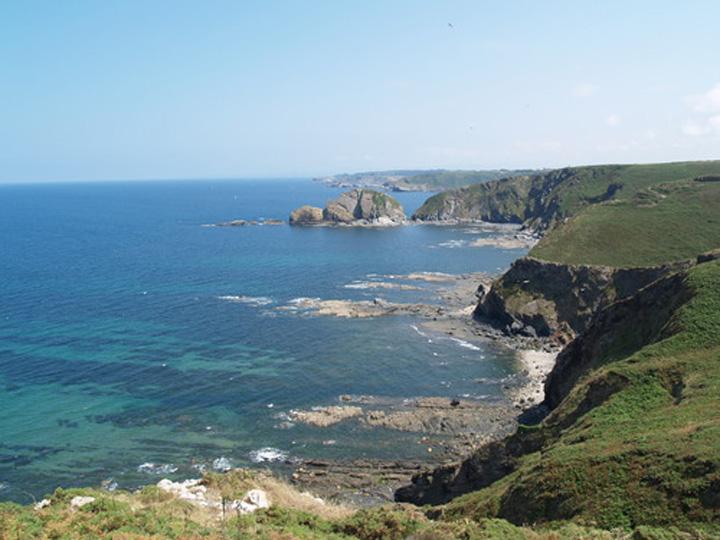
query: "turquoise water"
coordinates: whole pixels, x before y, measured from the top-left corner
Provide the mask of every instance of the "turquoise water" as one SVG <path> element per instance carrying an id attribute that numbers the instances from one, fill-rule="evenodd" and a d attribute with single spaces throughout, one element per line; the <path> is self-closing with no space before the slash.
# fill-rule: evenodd
<path id="1" fill-rule="evenodd" d="M 275 227 L 211 228 L 200 225 L 238 218 L 285 218 L 292 208 L 307 203 L 320 205 L 339 192 L 305 180 L 243 180 L 0 186 L 0 284 L 0 499 L 27 500 L 61 487 L 112 482 L 128 488 L 160 479 L 196 476 L 201 468 L 254 465 L 264 456 L 278 456 L 279 463 L 305 457 L 412 457 L 421 452 L 412 435 L 365 429 L 353 422 L 322 429 L 299 425 L 283 429 L 281 414 L 292 409 L 337 403 L 339 394 L 367 394 L 391 398 L 469 395 L 478 399 L 496 399 L 501 393 L 500 380 L 515 370 L 512 354 L 481 344 L 474 350 L 448 339 L 427 339 L 412 327 L 417 322 L 407 317 L 354 320 L 304 316 L 276 308 L 298 297 L 365 299 L 380 297 L 398 301 L 436 301 L 436 286 L 426 284 L 422 291 L 372 290 L 344 287 L 355 281 L 367 281 L 369 274 L 405 274 L 418 271 L 457 273 L 501 270 L 523 252 L 466 247 L 467 230 L 449 227 L 415 226 L 379 230 Z M 398 194 L 408 214 L 422 203 L 426 194 Z M 226 296 L 250 297 L 246 302 L 227 301 Z M 275 449 L 258 457 L 258 449 Z"/>

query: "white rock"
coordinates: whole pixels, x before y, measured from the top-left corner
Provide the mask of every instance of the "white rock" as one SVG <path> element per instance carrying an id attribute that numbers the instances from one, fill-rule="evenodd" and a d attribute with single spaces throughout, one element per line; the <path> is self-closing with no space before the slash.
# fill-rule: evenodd
<path id="1" fill-rule="evenodd" d="M 43 499 L 35 504 L 34 507 L 35 510 L 40 510 L 47 507 L 51 505 L 51 501 L 48 499 Z"/>
<path id="2" fill-rule="evenodd" d="M 230 504 L 230 508 L 236 510 L 241 514 L 247 514 L 255 512 L 256 510 L 270 507 L 267 497 L 266 491 L 255 489 L 248 491 L 243 500 L 235 500 Z"/>
<path id="3" fill-rule="evenodd" d="M 216 506 L 215 501 L 208 500 L 207 495 L 207 490 L 206 486 L 202 485 L 200 479 L 189 479 L 182 482 L 174 482 L 168 479 L 162 479 L 156 484 L 158 488 L 173 495 L 179 499 L 200 504 L 206 506 Z"/>
<path id="4" fill-rule="evenodd" d="M 319 504 L 324 505 L 325 505 L 325 501 L 322 498 L 314 496 L 314 495 L 308 492 L 301 492 L 301 495 L 310 499 Z"/>
<path id="5" fill-rule="evenodd" d="M 78 509 L 82 507 L 95 501 L 95 497 L 87 496 L 76 496 L 71 499 L 70 504 L 71 508 Z"/>

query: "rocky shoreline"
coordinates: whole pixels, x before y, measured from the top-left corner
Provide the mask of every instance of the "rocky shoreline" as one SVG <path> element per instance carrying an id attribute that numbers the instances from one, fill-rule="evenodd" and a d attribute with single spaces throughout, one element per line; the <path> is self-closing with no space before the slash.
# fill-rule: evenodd
<path id="1" fill-rule="evenodd" d="M 399 276 L 377 276 L 389 280 L 403 279 L 448 284 L 437 291 L 440 304 L 400 304 L 383 301 L 314 301 L 307 313 L 312 316 L 367 317 L 410 315 L 419 318 L 418 330 L 441 334 L 473 347 L 473 342 L 490 341 L 516 351 L 520 365 L 518 376 L 520 383 L 504 386 L 505 397 L 496 401 L 480 401 L 442 397 L 407 398 L 403 400 L 392 400 L 374 396 L 338 396 L 337 403 L 289 413 L 290 420 L 322 428 L 342 422 L 356 422 L 370 429 L 388 429 L 417 434 L 416 444 L 425 447 L 426 458 L 408 461 L 355 459 L 351 460 L 309 459 L 296 464 L 290 474 L 291 483 L 331 501 L 356 506 L 371 506 L 392 501 L 396 490 L 408 484 L 416 474 L 463 459 L 478 447 L 500 440 L 516 431 L 519 415 L 543 402 L 545 380 L 553 365 L 558 347 L 549 340 L 507 334 L 473 319 L 474 302 L 490 284 L 490 277 L 484 274 L 451 275 L 447 274 L 418 273 Z"/>

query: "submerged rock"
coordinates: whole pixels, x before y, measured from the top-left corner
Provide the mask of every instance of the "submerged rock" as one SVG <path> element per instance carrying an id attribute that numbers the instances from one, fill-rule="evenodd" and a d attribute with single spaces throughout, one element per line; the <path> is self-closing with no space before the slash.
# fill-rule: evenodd
<path id="1" fill-rule="evenodd" d="M 356 416 L 362 415 L 363 411 L 360 407 L 354 406 L 329 406 L 327 407 L 319 407 L 306 411 L 292 411 L 290 415 L 296 421 L 320 427 L 325 427 Z"/>
<path id="2" fill-rule="evenodd" d="M 284 224 L 284 221 L 279 219 L 271 218 L 270 219 L 250 220 L 239 219 L 222 222 L 210 225 L 205 225 L 203 226 L 218 227 L 239 227 L 252 226 L 275 225 L 280 225 Z"/>

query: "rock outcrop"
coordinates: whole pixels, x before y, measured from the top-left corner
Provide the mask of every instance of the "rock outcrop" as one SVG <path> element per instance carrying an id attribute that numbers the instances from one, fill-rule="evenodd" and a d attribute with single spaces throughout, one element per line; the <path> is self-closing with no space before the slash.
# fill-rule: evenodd
<path id="1" fill-rule="evenodd" d="M 690 299 L 691 295 L 685 283 L 686 275 L 682 272 L 672 274 L 641 290 L 634 295 L 598 312 L 587 329 L 562 350 L 558 356 L 554 367 L 547 378 L 545 386 L 545 405 L 552 410 L 558 406 L 584 374 L 596 369 L 607 362 L 630 355 L 647 344 L 661 340 L 669 331 L 667 324 L 674 312 Z"/>
<path id="2" fill-rule="evenodd" d="M 310 225 L 321 224 L 323 221 L 323 212 L 322 208 L 305 205 L 291 212 L 289 222 L 292 225 Z"/>
<path id="3" fill-rule="evenodd" d="M 524 257 L 514 262 L 510 269 L 493 284 L 483 295 L 475 311 L 476 318 L 494 324 L 509 334 L 549 337 L 562 344 L 568 342 L 585 329 L 595 313 L 614 302 L 629 297 L 656 280 L 671 273 L 691 266 L 691 261 L 651 267 L 635 268 L 617 268 L 601 266 L 571 265 L 544 261 L 530 257 Z"/>
<path id="4" fill-rule="evenodd" d="M 290 218 L 290 223 L 294 225 L 322 225 L 371 226 L 392 226 L 401 224 L 406 220 L 403 208 L 397 200 L 386 194 L 370 190 L 356 189 L 342 194 L 337 198 L 328 202 L 324 209 L 310 206 L 304 206 L 292 212 Z"/>

